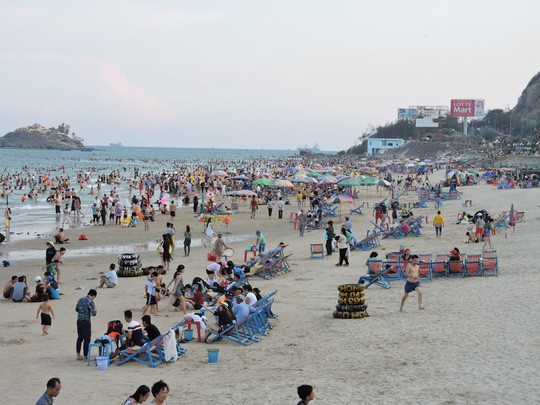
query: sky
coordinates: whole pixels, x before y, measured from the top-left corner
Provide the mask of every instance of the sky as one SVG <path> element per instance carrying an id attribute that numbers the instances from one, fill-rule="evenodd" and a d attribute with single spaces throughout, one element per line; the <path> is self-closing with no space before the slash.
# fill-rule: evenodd
<path id="1" fill-rule="evenodd" d="M 48 127 L 66 123 L 91 146 L 119 142 L 127 146 L 147 146 L 288 149 L 317 143 L 322 150 L 342 150 L 352 146 L 367 128 L 396 121 L 398 108 L 416 105 L 448 105 L 453 98 L 485 98 L 487 108 L 513 108 L 526 84 L 540 69 L 540 54 L 538 50 L 540 4 L 539 0 L 506 1 L 492 0 L 416 1 L 390 0 L 370 1 L 354 0 L 188 1 L 172 0 L 0 1 L 0 136 L 24 125 L 38 123 Z"/>

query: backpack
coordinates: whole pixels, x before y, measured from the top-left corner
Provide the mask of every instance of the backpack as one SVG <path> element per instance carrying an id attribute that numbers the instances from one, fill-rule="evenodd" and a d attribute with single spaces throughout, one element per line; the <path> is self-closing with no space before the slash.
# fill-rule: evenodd
<path id="1" fill-rule="evenodd" d="M 119 320 L 115 320 L 108 322 L 106 334 L 108 335 L 112 332 L 116 332 L 122 334 L 123 330 L 123 325 L 121 321 Z"/>

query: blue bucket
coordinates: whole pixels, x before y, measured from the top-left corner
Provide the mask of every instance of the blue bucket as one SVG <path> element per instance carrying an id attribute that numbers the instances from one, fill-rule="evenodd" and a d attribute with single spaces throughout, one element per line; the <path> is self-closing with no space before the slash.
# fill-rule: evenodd
<path id="1" fill-rule="evenodd" d="M 211 363 L 217 363 L 218 361 L 218 359 L 219 349 L 208 349 L 208 362 Z"/>
<path id="2" fill-rule="evenodd" d="M 193 340 L 193 333 L 194 331 L 190 329 L 185 329 L 183 333 L 184 339 L 184 340 L 188 341 L 188 342 Z"/>

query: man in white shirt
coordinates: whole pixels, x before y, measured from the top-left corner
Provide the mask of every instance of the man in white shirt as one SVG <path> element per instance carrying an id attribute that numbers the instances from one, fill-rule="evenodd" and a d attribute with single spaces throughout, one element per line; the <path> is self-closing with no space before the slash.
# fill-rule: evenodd
<path id="1" fill-rule="evenodd" d="M 243 292 L 245 296 L 245 303 L 249 305 L 249 306 L 253 306 L 257 301 L 257 299 L 254 293 L 253 293 L 251 285 L 247 284 L 243 286 Z"/>
<path id="2" fill-rule="evenodd" d="M 109 271 L 105 273 L 101 272 L 99 273 L 100 275 L 100 283 L 97 288 L 103 288 L 104 284 L 107 288 L 113 288 L 117 285 L 118 279 L 117 274 L 115 270 L 115 265 L 113 262 L 111 265 L 110 263 Z"/>
<path id="3" fill-rule="evenodd" d="M 285 203 L 282 199 L 280 196 L 277 202 L 278 214 L 278 218 L 281 219 L 283 218 L 283 210 Z"/>

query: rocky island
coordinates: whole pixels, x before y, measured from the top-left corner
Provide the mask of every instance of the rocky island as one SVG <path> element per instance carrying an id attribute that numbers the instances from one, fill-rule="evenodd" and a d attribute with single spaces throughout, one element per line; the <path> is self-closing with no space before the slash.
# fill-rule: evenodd
<path id="1" fill-rule="evenodd" d="M 35 149 L 72 150 L 90 150 L 83 145 L 84 139 L 77 136 L 74 132 L 70 134 L 70 126 L 63 123 L 56 128 L 55 127 L 47 128 L 39 124 L 35 124 L 19 128 L 7 134 L 0 138 L 0 148 Z"/>

